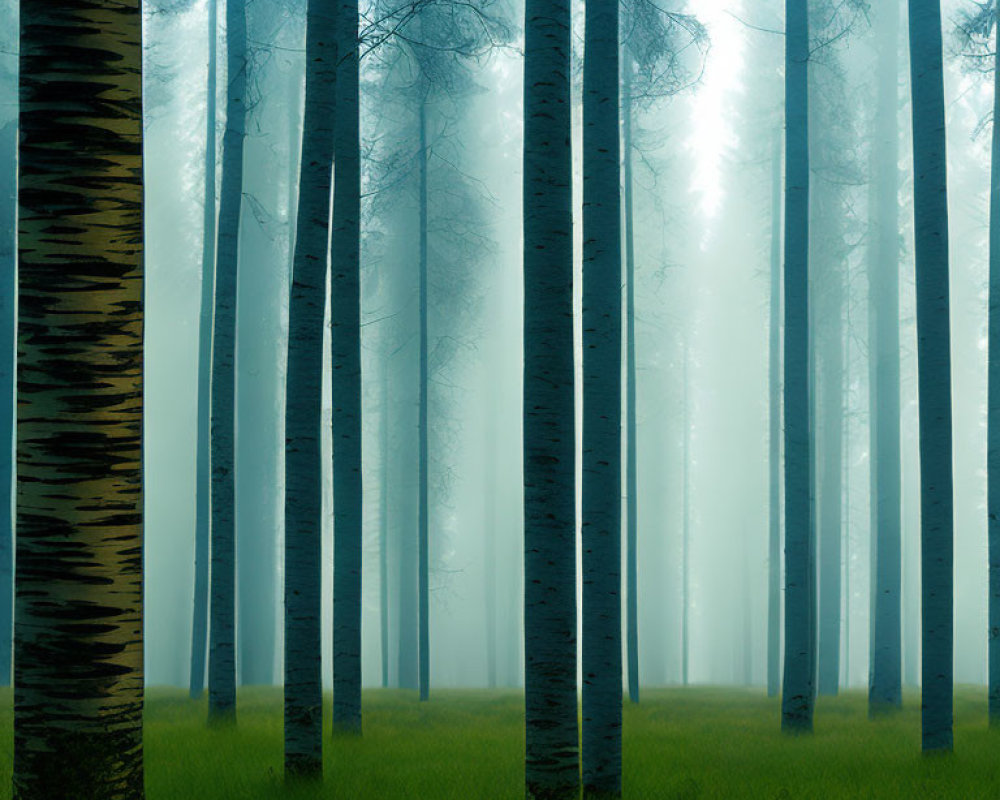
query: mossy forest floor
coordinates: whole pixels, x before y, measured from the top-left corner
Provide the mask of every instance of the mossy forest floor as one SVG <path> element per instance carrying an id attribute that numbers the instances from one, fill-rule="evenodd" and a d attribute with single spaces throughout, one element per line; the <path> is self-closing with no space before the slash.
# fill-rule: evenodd
<path id="1" fill-rule="evenodd" d="M 793 800 L 843 798 L 905 798 L 909 800 L 965 800 L 1000 797 L 1000 733 L 987 730 L 984 689 L 961 688 L 956 693 L 955 753 L 925 758 L 919 754 L 919 696 L 907 696 L 903 712 L 872 722 L 867 719 L 865 693 L 855 691 L 819 701 L 814 735 L 791 738 L 779 733 L 779 704 L 757 690 L 697 688 L 646 690 L 640 705 L 625 704 L 624 785 L 627 799 L 761 798 Z M 389 690 L 366 691 L 364 699 L 364 737 L 327 739 L 323 786 L 284 789 L 282 778 L 282 717 L 280 689 L 244 689 L 239 696 L 239 721 L 234 729 L 207 729 L 205 701 L 190 701 L 182 691 L 155 689 L 148 692 L 145 735 L 148 800 L 271 800 L 327 797 L 342 800 L 485 800 L 522 799 L 522 695 L 511 691 L 435 691 L 430 702 L 421 704 L 412 693 Z M 0 797 L 9 797 L 11 733 L 9 692 L 0 715 Z"/>

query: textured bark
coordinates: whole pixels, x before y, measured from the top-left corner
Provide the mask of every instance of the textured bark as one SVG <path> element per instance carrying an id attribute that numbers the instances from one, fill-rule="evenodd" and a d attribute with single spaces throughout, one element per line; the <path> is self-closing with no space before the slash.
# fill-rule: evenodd
<path id="1" fill-rule="evenodd" d="M 781 269 L 781 138 L 779 130 L 775 136 L 772 157 L 772 192 L 771 215 L 768 375 L 769 417 L 768 461 L 769 467 L 768 593 L 767 653 L 767 696 L 776 697 L 780 690 L 781 559 L 780 477 L 781 393 L 780 369 Z"/>
<path id="2" fill-rule="evenodd" d="M 922 747 L 924 751 L 952 750 L 953 703 L 953 520 L 952 431 L 947 197 L 941 16 L 939 0 L 909 0 L 909 29 L 912 100 L 915 241 L 921 501 L 922 685 Z"/>
<path id="3" fill-rule="evenodd" d="M 994 728 L 1000 726 L 1000 123 L 996 122 L 1000 117 L 1000 50 L 995 45 L 994 82 L 994 121 L 991 146 L 990 211 L 989 226 L 989 315 L 988 374 L 988 457 L 987 461 L 988 483 L 987 513 L 988 517 L 989 575 L 988 695 L 989 725 Z"/>
<path id="4" fill-rule="evenodd" d="M 424 701 L 429 698 L 429 557 L 428 414 L 428 155 L 427 132 L 427 100 L 421 98 L 418 118 L 419 134 L 418 170 L 419 218 L 419 311 L 418 422 L 418 539 L 417 543 L 418 591 L 418 608 L 419 700 Z"/>
<path id="5" fill-rule="evenodd" d="M 239 232 L 242 201 L 246 76 L 246 10 L 244 0 L 226 0 L 227 113 L 223 140 L 213 338 L 211 403 L 211 535 L 209 687 L 209 720 L 218 722 L 235 720 L 236 709 L 235 618 L 235 486 L 234 480 L 236 299 Z"/>
<path id="6" fill-rule="evenodd" d="M 324 0 L 310 0 L 306 11 L 306 84 L 294 258 L 289 310 L 289 331 L 286 403 L 285 604 L 284 732 L 286 776 L 322 776 L 322 668 L 321 664 L 322 466 L 321 444 L 324 317 L 330 230 L 331 184 L 334 149 L 335 99 L 334 90 L 337 68 L 337 47 L 334 8 Z"/>
<path id="7" fill-rule="evenodd" d="M 0 455 L 0 477 L 0 685 L 8 686 L 11 682 L 13 617 L 13 550 L 14 544 L 13 505 L 15 414 L 14 398 L 16 377 L 15 350 L 17 277 L 16 266 L 16 236 L 17 186 L 16 177 L 17 125 L 12 121 L 0 129 L 0 183 L 0 422 Z"/>
<path id="8" fill-rule="evenodd" d="M 206 136 L 201 289 L 199 320 L 195 494 L 195 570 L 189 691 L 191 698 L 199 698 L 204 688 L 207 649 L 211 467 L 210 453 L 212 336 L 215 276 L 216 232 L 216 158 L 217 0 L 207 0 L 208 23 L 207 28 Z"/>
<path id="9" fill-rule="evenodd" d="M 526 0 L 525 14 L 523 200 L 524 337 L 523 392 L 525 684 L 526 735 L 525 772 L 527 798 L 553 800 L 579 796 L 579 760 L 577 682 L 575 518 L 572 191 L 570 77 L 570 10 L 568 0 Z"/>
<path id="10" fill-rule="evenodd" d="M 621 492 L 608 489 L 621 487 L 622 323 L 621 176 L 620 172 L 618 0 L 591 0 L 586 4 L 583 91 L 583 233 L 582 300 L 583 355 L 582 542 L 583 595 L 582 690 L 582 749 L 584 797 L 621 797 L 622 719 L 621 564 Z"/>
<path id="11" fill-rule="evenodd" d="M 786 100 L 784 287 L 785 535 L 785 625 L 782 709 L 782 730 L 789 732 L 811 732 L 815 690 L 816 640 L 815 553 L 813 520 L 810 500 L 812 480 L 810 425 L 809 374 L 808 241 L 809 215 L 808 81 L 807 74 L 809 51 L 807 3 L 803 0 L 786 0 L 786 39 L 785 78 Z"/>
<path id="12" fill-rule="evenodd" d="M 17 523 L 13 796 L 19 800 L 51 800 L 70 796 L 84 800 L 138 800 L 143 797 L 142 499 L 143 235 L 141 80 L 141 18 L 139 2 L 23 1 L 21 5 L 19 216 Z"/>
<path id="13" fill-rule="evenodd" d="M 899 352 L 899 300 L 898 277 L 899 232 L 898 209 L 898 49 L 898 2 L 889 2 L 875 9 L 880 43 L 878 69 L 878 100 L 875 137 L 875 233 L 871 256 L 870 352 L 872 359 L 870 386 L 871 430 L 871 479 L 874 586 L 870 640 L 869 715 L 902 706 L 901 677 L 901 486 Z"/>
<path id="14" fill-rule="evenodd" d="M 636 361 L 635 350 L 635 268 L 632 137 L 632 62 L 629 48 L 625 47 L 621 50 L 624 58 L 622 87 L 623 143 L 623 184 L 626 285 L 626 554 L 626 592 L 627 683 L 630 702 L 639 703 L 640 691 L 638 655 L 638 596 L 637 583 L 638 561 L 637 547 L 638 519 Z"/>
<path id="15" fill-rule="evenodd" d="M 336 169 L 333 218 L 334 233 L 331 286 L 331 331 L 334 545 L 333 672 L 333 731 L 361 734 L 361 580 L 362 558 L 362 462 L 360 317 L 360 198 L 358 0 L 338 0 L 336 21 L 338 48 L 335 139 Z"/>

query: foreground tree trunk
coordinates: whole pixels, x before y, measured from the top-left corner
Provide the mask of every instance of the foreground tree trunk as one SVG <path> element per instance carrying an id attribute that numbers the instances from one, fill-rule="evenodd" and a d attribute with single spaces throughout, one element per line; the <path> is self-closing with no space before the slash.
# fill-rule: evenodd
<path id="1" fill-rule="evenodd" d="M 583 105 L 583 265 L 582 269 L 583 363 L 582 538 L 583 597 L 582 688 L 582 752 L 584 797 L 598 798 L 620 797 L 622 792 L 621 511 L 621 471 L 622 278 L 620 176 L 618 0 L 589 0 L 586 6 Z"/>
<path id="2" fill-rule="evenodd" d="M 336 99 L 335 150 L 336 169 L 333 214 L 334 236 L 331 284 L 331 331 L 334 539 L 333 676 L 333 731 L 361 734 L 361 579 L 362 557 L 362 472 L 360 313 L 360 193 L 358 0 L 338 0 L 336 21 L 338 52 Z"/>
<path id="3" fill-rule="evenodd" d="M 286 402 L 285 603 L 285 660 L 284 705 L 285 775 L 290 776 L 322 776 L 322 668 L 321 663 L 322 467 L 321 444 L 324 317 L 330 228 L 331 181 L 333 164 L 337 51 L 334 8 L 322 0 L 310 0 L 306 11 L 306 83 L 294 257 L 289 310 L 289 334 Z"/>
<path id="4" fill-rule="evenodd" d="M 0 129 L 0 163 L 4 164 L 0 179 L 0 285 L 0 538 L 0 685 L 11 685 L 13 617 L 13 571 L 14 565 L 13 484 L 15 477 L 13 457 L 15 442 L 15 407 L 14 402 L 16 374 L 15 354 L 17 273 L 16 264 L 17 158 L 17 124 L 13 121 Z"/>
<path id="5" fill-rule="evenodd" d="M 13 796 L 19 800 L 48 800 L 70 796 L 84 800 L 140 800 L 143 796 L 142 714 L 143 706 L 142 587 L 142 442 L 143 402 L 141 16 L 138 1 L 49 3 L 45 0 L 23 0 L 21 7 L 20 96 L 18 457 Z"/>
<path id="6" fill-rule="evenodd" d="M 811 732 L 815 689 L 816 646 L 815 547 L 810 495 L 812 485 L 810 443 L 808 269 L 809 195 L 808 98 L 807 74 L 809 51 L 807 3 L 802 0 L 786 0 L 786 44 L 785 77 L 786 97 L 785 260 L 784 398 L 785 422 L 785 645 L 782 705 L 782 730 L 789 732 Z"/>
<path id="7" fill-rule="evenodd" d="M 892 0 L 875 9 L 880 44 L 878 68 L 878 103 L 876 119 L 875 187 L 876 229 L 872 251 L 870 353 L 873 361 L 870 380 L 871 412 L 871 496 L 874 500 L 872 527 L 875 572 L 870 643 L 869 716 L 902 706 L 901 603 L 901 492 L 898 255 L 899 251 L 898 176 L 898 3 Z"/>
<path id="8" fill-rule="evenodd" d="M 924 751 L 947 751 L 953 748 L 952 720 L 953 700 L 953 517 L 952 432 L 946 148 L 940 1 L 936 0 L 909 0 L 909 29 L 912 99 L 915 240 L 921 505 L 922 711 L 922 747 Z"/>
<path id="9" fill-rule="evenodd" d="M 195 574 L 193 604 L 191 658 L 189 693 L 192 698 L 199 698 L 204 688 L 208 626 L 208 602 L 211 466 L 210 452 L 212 339 L 216 243 L 216 156 L 217 4 L 215 0 L 208 0 L 208 53 L 206 99 L 206 136 L 201 295 L 199 321 L 195 495 Z"/>
<path id="10" fill-rule="evenodd" d="M 572 192 L 570 82 L 571 22 L 568 0 L 526 0 L 524 79 L 523 263 L 524 275 L 524 362 L 523 393 L 525 694 L 526 729 L 525 776 L 527 798 L 537 800 L 559 800 L 578 797 L 580 784 L 577 704 L 575 519 Z"/>
<path id="11" fill-rule="evenodd" d="M 235 353 L 237 276 L 245 130 L 246 54 L 246 0 L 226 0 L 227 112 L 223 141 L 213 337 L 211 404 L 211 582 L 209 680 L 209 720 L 215 722 L 234 721 L 236 712 L 235 617 L 235 486 L 234 464 L 235 442 Z"/>

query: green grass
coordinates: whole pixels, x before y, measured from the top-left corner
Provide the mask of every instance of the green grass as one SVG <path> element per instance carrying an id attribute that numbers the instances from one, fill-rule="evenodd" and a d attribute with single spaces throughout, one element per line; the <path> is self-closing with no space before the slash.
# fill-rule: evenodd
<path id="1" fill-rule="evenodd" d="M 905 798 L 909 800 L 965 800 L 1000 797 L 1000 734 L 986 729 L 984 690 L 963 688 L 956 693 L 956 752 L 948 756 L 922 757 L 919 752 L 919 709 L 917 696 L 908 696 L 902 713 L 870 723 L 863 692 L 820 699 L 813 736 L 785 737 L 778 730 L 778 703 L 753 690 L 692 688 L 645 691 L 641 705 L 625 705 L 624 781 L 626 799 L 762 798 L 796 800 L 842 798 Z M 429 703 L 419 704 L 414 694 L 395 691 L 365 692 L 364 737 L 327 739 L 324 785 L 287 791 L 282 786 L 281 692 L 276 689 L 246 689 L 240 693 L 238 725 L 231 730 L 205 728 L 206 702 L 192 702 L 179 690 L 151 690 L 148 695 L 146 729 L 148 800 L 240 800 L 335 797 L 339 800 L 485 800 L 522 799 L 522 697 L 516 692 L 436 691 Z M 0 787 L 10 787 L 10 694 L 0 695 Z"/>

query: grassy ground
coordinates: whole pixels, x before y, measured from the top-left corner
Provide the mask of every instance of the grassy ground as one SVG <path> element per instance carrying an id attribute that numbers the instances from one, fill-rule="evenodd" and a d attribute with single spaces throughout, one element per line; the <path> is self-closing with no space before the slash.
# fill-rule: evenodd
<path id="1" fill-rule="evenodd" d="M 1000 797 L 1000 734 L 986 730 L 984 691 L 960 688 L 956 697 L 956 752 L 950 756 L 920 757 L 917 697 L 907 697 L 907 709 L 890 719 L 868 722 L 863 692 L 819 701 L 815 735 L 789 739 L 778 732 L 778 703 L 750 690 L 694 688 L 646 691 L 640 706 L 625 706 L 625 796 L 630 799 L 759 798 L 795 800 L 845 798 L 905 798 L 909 800 L 969 800 Z M 521 695 L 511 692 L 437 691 L 428 704 L 419 704 L 411 693 L 375 690 L 365 694 L 365 737 L 327 741 L 324 786 L 295 792 L 282 789 L 281 690 L 248 689 L 240 694 L 239 723 L 233 731 L 208 730 L 204 725 L 205 703 L 189 701 L 181 691 L 153 690 L 148 696 L 146 734 L 148 800 L 265 800 L 335 797 L 339 800 L 495 800 L 523 798 Z M 0 798 L 10 783 L 9 693 L 0 712 Z"/>

